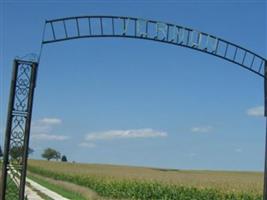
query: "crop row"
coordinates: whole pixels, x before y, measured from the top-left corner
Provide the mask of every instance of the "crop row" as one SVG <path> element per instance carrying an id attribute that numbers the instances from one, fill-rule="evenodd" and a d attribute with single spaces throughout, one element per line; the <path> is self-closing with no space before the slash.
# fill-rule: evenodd
<path id="1" fill-rule="evenodd" d="M 85 176 L 75 175 L 55 172 L 43 169 L 36 167 L 31 166 L 27 169 L 31 172 L 43 176 L 52 178 L 58 180 L 67 181 L 79 185 L 87 187 L 95 191 L 100 195 L 105 197 L 116 198 L 120 199 L 121 198 L 144 200 L 153 199 L 157 199 L 165 200 L 169 199 L 176 200 L 239 200 L 262 200 L 262 196 L 257 194 L 248 193 L 242 192 L 243 193 L 237 192 L 238 193 L 230 192 L 224 192 L 214 189 L 201 189 L 193 187 L 188 187 L 175 185 L 171 185 L 163 184 L 155 182 L 130 180 L 117 180 L 113 178 L 109 177 Z"/>

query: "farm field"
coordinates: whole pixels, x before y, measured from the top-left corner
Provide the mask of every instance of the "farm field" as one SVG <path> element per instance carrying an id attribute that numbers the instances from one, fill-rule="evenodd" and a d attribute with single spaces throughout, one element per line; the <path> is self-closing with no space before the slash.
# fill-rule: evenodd
<path id="1" fill-rule="evenodd" d="M 65 183 L 75 184 L 78 187 L 87 188 L 97 194 L 96 196 L 101 197 L 117 199 L 174 199 L 189 200 L 193 199 L 198 200 L 217 200 L 258 200 L 262 199 L 262 183 L 263 177 L 262 173 L 256 172 L 235 172 L 213 171 L 191 171 L 137 167 L 108 165 L 90 164 L 80 164 L 33 160 L 29 160 L 29 170 L 31 175 L 38 176 L 38 179 L 46 179 L 50 181 L 61 181 Z"/>

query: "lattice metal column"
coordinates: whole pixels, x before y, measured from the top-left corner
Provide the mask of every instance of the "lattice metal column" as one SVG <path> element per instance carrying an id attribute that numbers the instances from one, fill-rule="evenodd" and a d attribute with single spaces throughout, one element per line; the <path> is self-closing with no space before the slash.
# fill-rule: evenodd
<path id="1" fill-rule="evenodd" d="M 265 69 L 264 86 L 264 102 L 265 108 L 264 115 L 266 119 L 266 125 L 265 142 L 265 158 L 264 175 L 264 181 L 263 196 L 263 200 L 267 200 L 267 61 L 265 61 L 265 66 L 263 67 L 265 67 L 264 71 Z"/>
<path id="2" fill-rule="evenodd" d="M 31 120 L 33 100 L 34 90 L 35 86 L 38 63 L 36 62 L 20 60 L 14 60 L 12 79 L 11 83 L 10 92 L 8 112 L 7 119 L 6 130 L 2 176 L 1 196 L 1 200 L 23 200 L 24 198 L 25 180 L 26 176 L 27 164 L 29 141 L 29 137 Z"/>

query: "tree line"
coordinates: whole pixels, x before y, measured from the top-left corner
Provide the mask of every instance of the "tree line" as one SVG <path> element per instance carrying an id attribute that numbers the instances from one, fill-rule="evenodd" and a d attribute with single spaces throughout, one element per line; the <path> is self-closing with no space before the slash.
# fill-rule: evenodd
<path id="1" fill-rule="evenodd" d="M 53 159 L 58 160 L 56 161 L 61 160 L 63 162 L 68 162 L 67 157 L 66 155 L 60 155 L 62 154 L 58 151 L 52 148 L 46 148 L 42 154 L 41 157 L 49 161 Z M 22 157 L 23 151 L 24 146 L 15 146 L 10 149 L 10 156 L 12 160 L 18 160 Z M 31 154 L 33 154 L 34 150 L 31 148 L 29 148 L 28 151 L 28 157 Z M 3 152 L 1 146 L 0 147 L 0 158 L 4 157 L 3 156 Z"/>
<path id="2" fill-rule="evenodd" d="M 50 161 L 52 159 L 54 159 L 58 161 L 60 158 L 62 162 L 67 162 L 67 158 L 66 155 L 62 155 L 62 157 L 60 152 L 56 150 L 51 148 L 47 148 L 47 150 L 46 148 L 42 154 L 42 157 L 47 160 Z"/>

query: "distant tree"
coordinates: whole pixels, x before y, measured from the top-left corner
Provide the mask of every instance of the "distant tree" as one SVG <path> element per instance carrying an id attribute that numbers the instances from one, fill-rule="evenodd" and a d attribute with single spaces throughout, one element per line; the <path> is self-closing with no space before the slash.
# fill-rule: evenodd
<path id="1" fill-rule="evenodd" d="M 62 162 L 67 162 L 67 158 L 64 154 L 61 159 Z"/>
<path id="2" fill-rule="evenodd" d="M 1 146 L 0 147 L 0 158 L 3 157 L 3 154 Z"/>
<path id="3" fill-rule="evenodd" d="M 23 152 L 23 146 L 15 146 L 11 148 L 10 151 L 10 155 L 13 160 L 16 160 L 20 158 L 21 156 L 22 158 Z"/>
<path id="4" fill-rule="evenodd" d="M 28 156 L 34 153 L 34 150 L 33 149 L 29 147 L 28 152 Z"/>
<path id="5" fill-rule="evenodd" d="M 57 152 L 55 156 L 55 158 L 57 161 L 61 159 L 61 153 L 59 152 Z"/>
<path id="6" fill-rule="evenodd" d="M 49 162 L 51 159 L 55 159 L 57 160 L 61 158 L 61 156 L 60 152 L 56 151 L 57 150 L 50 148 L 46 148 L 48 149 L 45 149 L 42 155 L 43 158 L 48 160 Z"/>
<path id="7" fill-rule="evenodd" d="M 23 156 L 23 152 L 24 148 L 23 146 L 15 146 L 11 148 L 10 151 L 10 155 L 13 160 L 16 160 Z M 33 149 L 29 147 L 28 150 L 28 156 L 34 152 L 34 151 Z"/>

